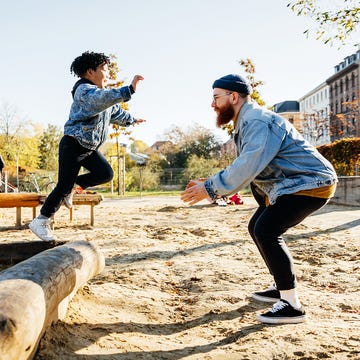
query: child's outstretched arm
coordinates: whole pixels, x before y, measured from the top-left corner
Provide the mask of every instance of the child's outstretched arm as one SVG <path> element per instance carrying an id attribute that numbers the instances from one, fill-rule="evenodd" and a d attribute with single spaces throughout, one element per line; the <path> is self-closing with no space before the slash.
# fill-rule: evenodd
<path id="1" fill-rule="evenodd" d="M 131 83 L 132 89 L 133 87 L 134 92 L 136 92 L 136 88 L 139 81 L 144 80 L 144 77 L 141 75 L 135 75 Z"/>

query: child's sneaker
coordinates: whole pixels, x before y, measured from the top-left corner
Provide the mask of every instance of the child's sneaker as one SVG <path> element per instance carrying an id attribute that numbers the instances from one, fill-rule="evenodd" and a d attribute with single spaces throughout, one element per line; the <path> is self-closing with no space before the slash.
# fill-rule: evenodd
<path id="1" fill-rule="evenodd" d="M 63 205 L 64 204 L 66 208 L 71 209 L 73 205 L 73 199 L 74 191 L 76 190 L 72 190 L 68 195 L 64 197 L 63 201 Z"/>
<path id="2" fill-rule="evenodd" d="M 274 304 L 272 309 L 266 313 L 261 315 L 257 315 L 257 320 L 263 323 L 274 324 L 292 324 L 301 323 L 306 321 L 306 317 L 305 312 L 303 308 L 297 309 L 293 307 L 290 303 L 285 300 L 281 299 L 276 303 Z"/>
<path id="3" fill-rule="evenodd" d="M 50 228 L 51 219 L 47 218 L 43 219 L 35 218 L 30 222 L 29 226 L 30 230 L 42 240 L 45 241 L 54 241 L 55 237 Z"/>
<path id="4" fill-rule="evenodd" d="M 267 290 L 259 292 L 255 292 L 250 296 L 254 299 L 259 301 L 272 303 L 276 302 L 280 300 L 280 293 L 277 289 L 275 284 L 272 284 Z"/>
<path id="5" fill-rule="evenodd" d="M 79 186 L 75 186 L 72 190 L 63 200 L 63 204 L 69 209 L 71 209 L 73 205 L 73 198 L 74 194 L 80 194 L 84 193 L 84 190 Z"/>

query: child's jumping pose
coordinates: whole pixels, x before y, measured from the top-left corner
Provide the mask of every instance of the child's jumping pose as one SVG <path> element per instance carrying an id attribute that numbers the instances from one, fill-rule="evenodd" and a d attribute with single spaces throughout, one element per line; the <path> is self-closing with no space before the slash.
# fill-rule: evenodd
<path id="1" fill-rule="evenodd" d="M 102 53 L 86 52 L 74 60 L 70 69 L 72 73 L 80 78 L 75 84 L 72 91 L 73 101 L 71 106 L 69 118 L 64 127 L 64 135 L 59 144 L 59 169 L 57 185 L 47 198 L 40 211 L 40 215 L 31 222 L 29 227 L 38 237 L 45 241 L 54 241 L 55 237 L 50 228 L 50 219 L 60 207 L 63 201 L 68 208 L 72 208 L 72 199 L 74 184 L 78 185 L 83 189 L 108 182 L 113 178 L 113 170 L 99 149 L 107 138 L 109 124 L 117 124 L 124 126 L 144 122 L 144 119 L 137 119 L 122 109 L 119 103 L 128 101 L 136 90 L 138 82 L 144 78 L 140 75 L 134 76 L 131 85 L 119 88 L 107 89 L 106 85 L 109 78 L 109 70 L 110 58 Z M 79 176 L 79 172 L 81 167 L 85 168 L 88 172 Z"/>

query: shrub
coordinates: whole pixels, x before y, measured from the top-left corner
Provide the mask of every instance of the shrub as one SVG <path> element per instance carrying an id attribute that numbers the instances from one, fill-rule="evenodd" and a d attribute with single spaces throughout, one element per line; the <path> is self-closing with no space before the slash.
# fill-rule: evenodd
<path id="1" fill-rule="evenodd" d="M 360 138 L 347 138 L 345 139 L 338 140 L 330 144 L 320 146 L 317 148 L 322 155 L 331 162 L 339 176 L 354 176 L 355 174 L 356 165 L 360 166 Z"/>

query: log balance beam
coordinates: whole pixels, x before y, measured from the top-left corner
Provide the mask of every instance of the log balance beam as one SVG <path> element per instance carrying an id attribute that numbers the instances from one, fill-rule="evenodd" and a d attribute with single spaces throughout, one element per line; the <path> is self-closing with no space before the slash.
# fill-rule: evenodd
<path id="1" fill-rule="evenodd" d="M 47 327 L 57 320 L 62 320 L 65 316 L 69 302 L 79 288 L 91 278 L 102 271 L 105 263 L 103 255 L 91 243 L 84 241 L 75 241 L 42 252 L 5 270 L 0 273 L 0 360 L 28 360 L 34 358 L 39 342 Z"/>

